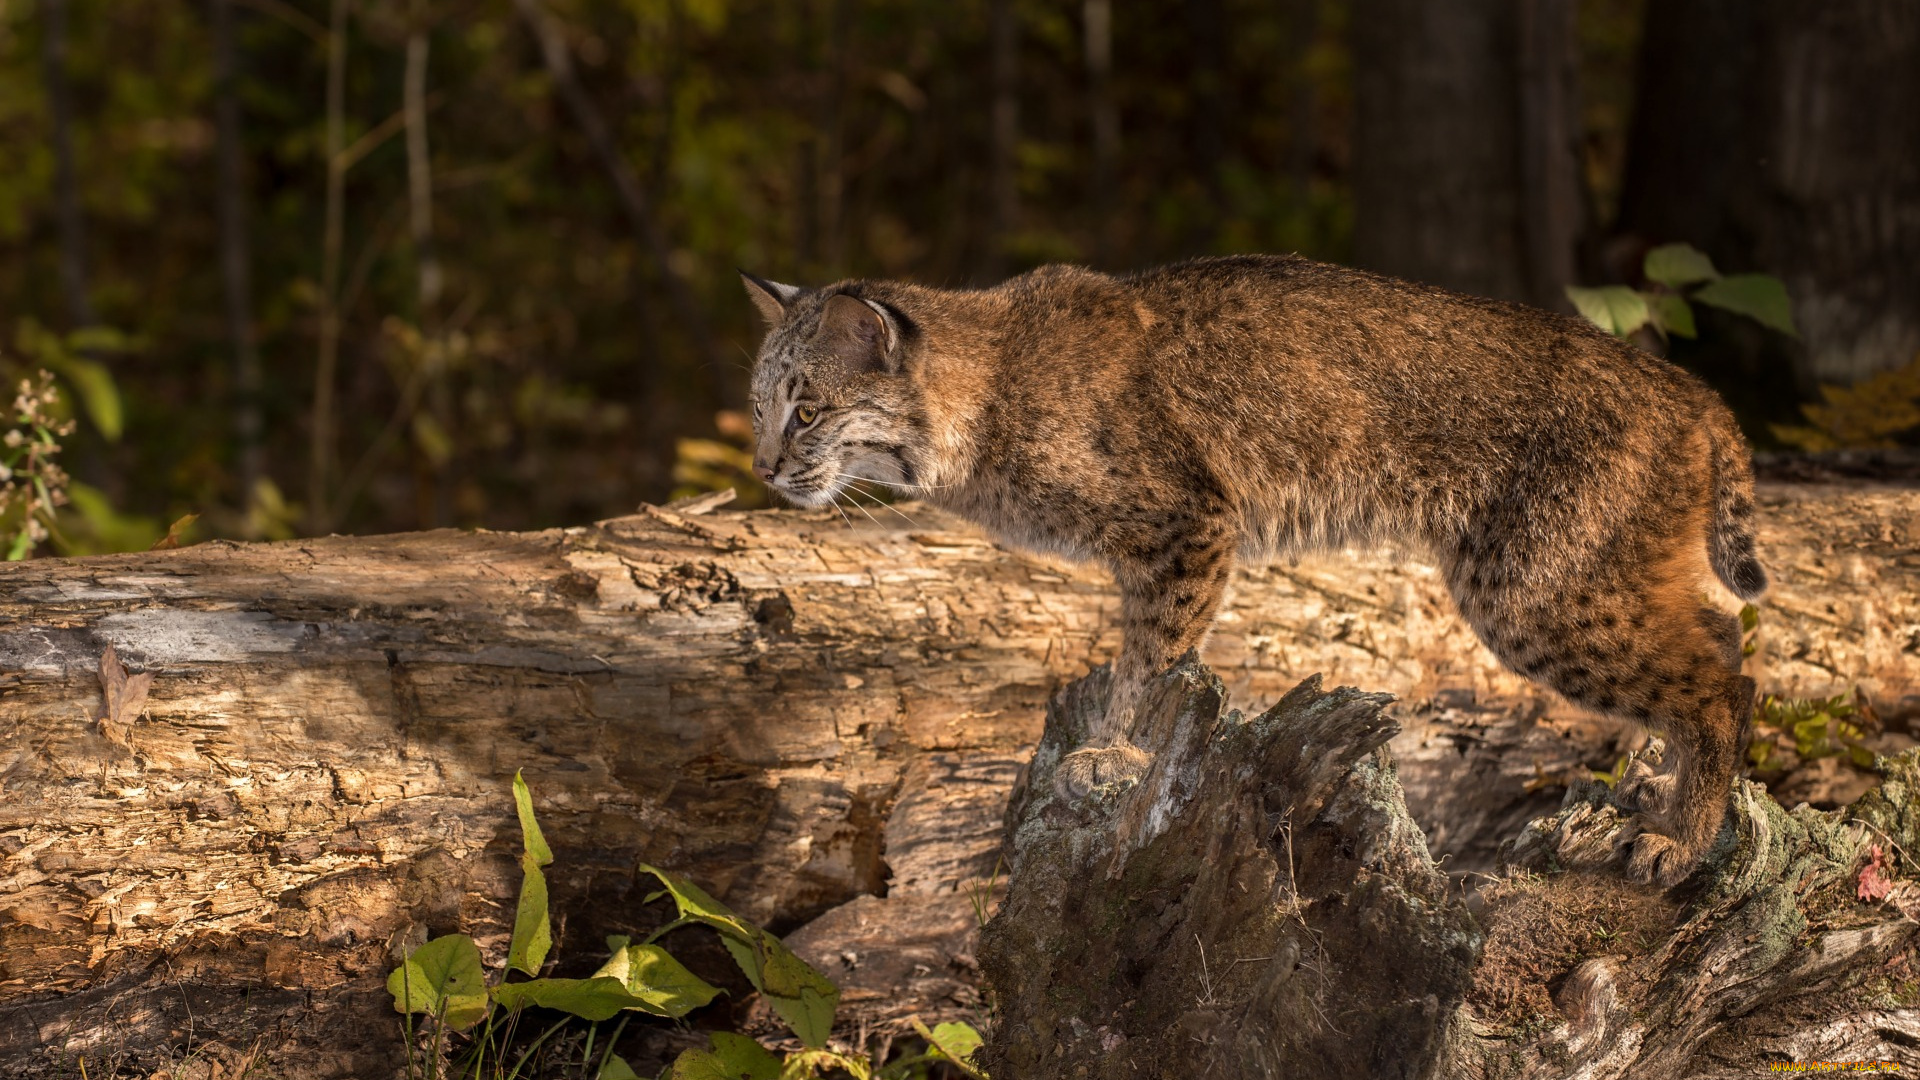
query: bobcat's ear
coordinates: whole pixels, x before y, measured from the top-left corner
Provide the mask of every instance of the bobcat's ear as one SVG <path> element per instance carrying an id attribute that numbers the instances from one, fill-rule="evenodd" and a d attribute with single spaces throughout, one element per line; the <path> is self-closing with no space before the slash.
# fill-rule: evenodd
<path id="1" fill-rule="evenodd" d="M 782 322 L 791 303 L 803 290 L 799 287 L 772 282 L 741 270 L 740 274 L 748 295 L 769 327 L 776 326 Z"/>
<path id="2" fill-rule="evenodd" d="M 854 373 L 897 373 L 900 368 L 900 330 L 898 318 L 886 307 L 876 302 L 844 294 L 836 294 L 828 299 L 822 310 L 820 328 L 821 338 L 830 344 L 834 355 Z"/>

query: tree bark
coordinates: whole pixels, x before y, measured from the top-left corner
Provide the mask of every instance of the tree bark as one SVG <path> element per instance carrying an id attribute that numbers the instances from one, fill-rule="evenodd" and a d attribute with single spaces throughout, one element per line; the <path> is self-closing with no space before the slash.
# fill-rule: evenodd
<path id="1" fill-rule="evenodd" d="M 989 63 L 991 94 L 988 166 L 990 240 L 983 252 L 983 268 L 988 279 L 997 281 L 1007 270 L 1009 253 L 1019 221 L 1018 159 L 1019 123 L 1019 27 L 1014 0 L 991 0 L 989 7 Z"/>
<path id="2" fill-rule="evenodd" d="M 310 435 L 307 518 L 312 531 L 320 534 L 331 530 L 330 498 L 337 445 L 336 390 L 341 318 L 340 271 L 345 225 L 344 182 L 347 165 L 343 157 L 345 73 L 351 0 L 331 0 L 328 35 L 325 119 L 325 210 L 322 241 L 321 304 Z"/>
<path id="3" fill-rule="evenodd" d="M 84 218 L 74 148 L 71 86 L 68 68 L 68 11 L 66 0 L 40 0 L 43 28 L 43 65 L 55 170 L 53 181 L 60 244 L 60 279 L 67 303 L 70 328 L 75 329 L 93 326 L 96 321 L 88 287 Z"/>
<path id="4" fill-rule="evenodd" d="M 250 510 L 255 505 L 258 483 L 264 474 L 262 454 L 262 377 L 252 313 L 250 248 L 247 231 L 246 195 L 241 168 L 242 144 L 233 0 L 209 0 L 215 72 L 216 160 L 216 202 L 228 332 L 233 348 L 233 430 L 241 507 Z"/>
<path id="5" fill-rule="evenodd" d="M 1387 744 L 1398 726 L 1384 714 L 1389 696 L 1323 688 L 1312 678 L 1257 718 L 1227 711 L 1224 686 L 1191 660 L 1164 679 L 1138 712 L 1156 756 L 1141 782 L 1064 806 L 1051 793 L 1052 772 L 1106 705 L 1106 678 L 1082 679 L 1058 698 L 1010 820 L 1011 879 L 1006 901 L 982 935 L 980 961 L 998 1008 L 984 1064 L 993 1077 L 1490 1077 L 1748 1077 L 1779 1061 L 1899 1061 L 1920 1028 L 1920 979 L 1906 969 L 1920 924 L 1920 884 L 1869 868 L 1920 840 L 1920 749 L 1883 763 L 1886 785 L 1842 811 L 1784 810 L 1751 780 L 1737 782 L 1729 828 L 1690 883 L 1673 893 L 1623 882 L 1613 853 L 1631 806 L 1593 779 L 1574 784 L 1559 814 L 1533 822 L 1509 849 L 1509 872 L 1482 885 L 1478 915 L 1448 887 L 1403 799 Z M 1863 897 L 1871 880 L 1888 887 L 1873 903 Z"/>
<path id="6" fill-rule="evenodd" d="M 830 513 L 649 511 L 590 527 L 521 534 L 450 532 L 192 548 L 0 567 L 0 1013 L 0 1073 L 73 1075 L 77 1055 L 157 1054 L 188 1039 L 265 1046 L 288 1075 L 388 1076 L 399 1061 L 399 1028 L 382 988 L 391 943 L 463 929 L 501 955 L 517 881 L 518 835 L 506 786 L 524 768 L 558 862 L 548 870 L 560 956 L 587 966 L 603 934 L 644 929 L 642 860 L 687 873 L 744 914 L 782 933 L 842 986 L 849 1026 L 977 1015 L 974 939 L 996 870 L 1005 797 L 1038 737 L 1044 702 L 1117 645 L 1117 602 L 1102 576 L 1000 551 L 939 513 L 907 505 L 917 524 L 845 526 Z M 1241 701 L 1273 701 L 1308 672 L 1397 695 L 1399 781 L 1450 871 L 1484 866 L 1527 818 L 1552 811 L 1565 778 L 1613 766 L 1628 734 L 1535 694 L 1496 665 L 1454 615 L 1433 567 L 1376 554 L 1242 572 L 1205 656 Z M 1920 711 L 1913 628 L 1920 625 L 1920 493 L 1869 487 L 1763 487 L 1760 542 L 1775 581 L 1754 663 L 1762 688 L 1805 696 L 1863 686 L 1892 724 Z M 130 669 L 156 675 L 144 712 L 101 719 L 100 652 L 111 643 Z"/>
<path id="7" fill-rule="evenodd" d="M 1814 7 L 1771 1 L 1679 0 L 1648 6 L 1618 231 L 1646 244 L 1685 240 L 1707 251 L 1728 270 L 1774 273 L 1786 282 L 1805 345 L 1788 351 L 1804 390 L 1822 382 L 1847 384 L 1912 362 L 1920 352 L 1920 313 L 1910 299 L 1920 293 L 1920 129 L 1890 103 L 1920 100 L 1920 11 L 1901 0 L 1853 0 Z"/>
<path id="8" fill-rule="evenodd" d="M 1113 211 L 1116 194 L 1119 135 L 1119 115 L 1113 96 L 1113 0 L 1082 0 L 1082 26 L 1090 147 L 1089 200 L 1093 215 L 1093 262 L 1104 269 L 1116 242 Z"/>
<path id="9" fill-rule="evenodd" d="M 1571 0 L 1511 0 L 1505 3 L 1405 0 L 1365 0 L 1352 10 L 1356 113 L 1354 133 L 1355 260 L 1368 268 L 1469 292 L 1563 309 L 1580 221 L 1572 33 L 1574 22 Z"/>

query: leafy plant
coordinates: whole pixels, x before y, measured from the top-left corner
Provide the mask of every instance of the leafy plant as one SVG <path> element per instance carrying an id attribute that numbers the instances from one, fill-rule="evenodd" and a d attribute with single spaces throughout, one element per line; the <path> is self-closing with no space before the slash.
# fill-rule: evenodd
<path id="1" fill-rule="evenodd" d="M 1675 243 L 1653 248 L 1644 258 L 1642 271 L 1648 285 L 1641 289 L 1620 285 L 1593 287 L 1568 286 L 1566 293 L 1581 315 L 1604 330 L 1624 338 L 1648 326 L 1662 336 L 1697 337 L 1693 304 L 1703 304 L 1742 315 L 1789 336 L 1797 336 L 1785 287 L 1777 277 L 1764 274 L 1722 275 L 1705 254 L 1687 244 Z"/>
<path id="2" fill-rule="evenodd" d="M 1823 699 L 1794 699 L 1765 694 L 1756 705 L 1754 717 L 1757 731 L 1767 737 L 1755 739 L 1749 749 L 1750 762 L 1758 771 L 1784 771 L 1783 752 L 1789 749 L 1802 761 L 1845 755 L 1856 768 L 1872 768 L 1875 753 L 1863 743 L 1866 731 L 1856 722 L 1860 708 L 1852 694 L 1842 694 Z"/>
<path id="3" fill-rule="evenodd" d="M 862 1080 L 905 1080 L 928 1063 L 943 1062 L 976 1079 L 985 1076 L 968 1061 L 981 1042 L 978 1033 L 965 1023 L 918 1029 L 930 1045 L 926 1053 L 883 1064 L 827 1047 L 839 996 L 838 988 L 770 933 L 745 920 L 685 878 L 650 866 L 641 867 L 664 886 L 645 902 L 671 896 L 677 915 L 638 945 L 622 934 L 608 937 L 609 958 L 588 978 L 541 977 L 553 945 L 545 868 L 555 859 L 534 814 L 529 788 L 517 773 L 512 790 L 522 834 L 522 880 L 506 962 L 490 985 L 477 943 L 464 933 L 435 938 L 414 949 L 387 979 L 396 1010 L 406 1017 L 409 1047 L 415 1047 L 412 1017 L 425 1016 L 430 1036 L 424 1075 L 438 1077 L 448 1034 L 478 1029 L 457 1069 L 469 1078 L 517 1079 L 540 1047 L 576 1018 L 596 1025 L 585 1037 L 578 1064 L 599 1080 L 638 1080 L 631 1066 L 612 1051 L 625 1025 L 635 1013 L 677 1022 L 724 992 L 690 971 L 655 941 L 683 927 L 701 926 L 717 932 L 730 957 L 806 1048 L 781 1058 L 746 1036 L 712 1033 L 708 1048 L 685 1051 L 668 1072 L 680 1080 L 801 1080 L 841 1072 Z M 508 1063 L 507 1050 L 521 1014 L 531 1005 L 564 1013 Z M 592 1055 L 600 1021 L 621 1017 L 596 1062 Z M 420 1064 L 409 1059 L 409 1076 L 420 1075 Z M 515 971 L 532 978 L 510 982 Z"/>
<path id="4" fill-rule="evenodd" d="M 1772 433 L 1784 443 L 1805 451 L 1827 451 L 1848 448 L 1890 448 L 1899 444 L 1898 436 L 1910 436 L 1920 428 L 1920 354 L 1913 361 L 1898 369 L 1878 374 L 1850 387 L 1826 385 L 1819 390 L 1823 401 L 1800 406 L 1807 425 L 1772 425 Z"/>
<path id="5" fill-rule="evenodd" d="M 4 543 L 7 561 L 23 559 L 38 545 L 57 533 L 56 510 L 68 502 L 68 476 L 55 459 L 63 448 L 59 440 L 73 433 L 74 421 L 61 418 L 57 411 L 60 397 L 49 372 L 42 370 L 34 377 L 20 380 L 0 442 L 0 543 Z"/>

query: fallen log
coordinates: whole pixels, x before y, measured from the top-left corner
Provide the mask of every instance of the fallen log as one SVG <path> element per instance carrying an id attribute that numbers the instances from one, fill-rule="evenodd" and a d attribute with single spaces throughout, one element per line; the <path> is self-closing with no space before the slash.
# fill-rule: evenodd
<path id="1" fill-rule="evenodd" d="M 872 1025 L 973 1014 L 975 902 L 995 875 L 1006 794 L 1037 740 L 1048 696 L 1112 653 L 1115 600 L 1100 574 L 1003 552 L 943 515 L 908 505 L 886 525 L 820 513 L 656 509 L 589 527 L 520 534 L 460 532 L 243 544 L 0 566 L 0 1045 L 0 1073 L 73 1075 L 77 1056 L 154 1055 L 216 1035 L 242 1049 L 261 1041 L 288 1074 L 374 1076 L 397 1060 L 399 1031 L 380 985 L 395 943 L 460 929 L 503 952 L 518 869 L 508 779 L 524 768 L 559 860 L 550 873 L 563 946 L 635 929 L 642 860 L 688 873 L 744 914 L 779 931 L 845 987 L 849 1020 Z M 1240 701 L 1273 701 L 1307 672 L 1397 695 L 1399 776 L 1450 871 L 1491 867 L 1498 843 L 1558 802 L 1565 777 L 1610 766 L 1629 736 L 1540 697 L 1496 666 L 1455 617 L 1432 568 L 1378 554 L 1243 571 L 1205 656 Z M 1810 695 L 1864 686 L 1894 727 L 1910 714 L 1920 630 L 1915 493 L 1889 489 L 1779 486 L 1764 490 L 1760 534 L 1778 583 L 1755 659 L 1763 687 Z M 110 644 L 133 677 L 153 676 L 144 703 L 104 701 L 100 659 Z"/>

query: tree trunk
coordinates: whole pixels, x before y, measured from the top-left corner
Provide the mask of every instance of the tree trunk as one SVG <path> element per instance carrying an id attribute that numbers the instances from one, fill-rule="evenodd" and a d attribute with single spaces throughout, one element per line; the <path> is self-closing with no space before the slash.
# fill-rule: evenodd
<path id="1" fill-rule="evenodd" d="M 1354 130 L 1355 260 L 1370 269 L 1474 293 L 1564 309 L 1580 217 L 1572 36 L 1575 27 L 1571 0 L 1512 0 L 1502 3 L 1456 0 L 1364 0 L 1352 10 L 1356 116 Z"/>
<path id="2" fill-rule="evenodd" d="M 96 321 L 88 287 L 84 218 L 73 141 L 73 111 L 68 63 L 68 10 L 66 0 L 42 0 L 44 76 L 55 170 L 53 181 L 59 235 L 60 279 L 67 303 L 70 329 L 89 327 Z"/>
<path id="3" fill-rule="evenodd" d="M 998 1007 L 985 1065 L 993 1077 L 1332 1078 L 1354 1077 L 1685 1078 L 1756 1075 L 1774 1061 L 1900 1060 L 1920 1026 L 1920 984 L 1911 968 L 1920 883 L 1879 871 L 1920 840 L 1920 749 L 1883 762 L 1887 784 L 1842 811 L 1784 810 L 1751 780 L 1737 782 L 1729 828 L 1692 881 L 1673 893 L 1625 883 L 1613 853 L 1630 807 L 1593 779 L 1574 784 L 1559 814 L 1534 821 L 1508 850 L 1511 872 L 1482 885 L 1478 913 L 1449 889 L 1403 799 L 1387 744 L 1398 726 L 1384 714 L 1389 696 L 1303 683 L 1271 710 L 1252 719 L 1227 710 L 1223 685 L 1192 661 L 1166 676 L 1138 713 L 1157 756 L 1139 784 L 1064 806 L 1051 794 L 1052 771 L 1106 706 L 1106 678 L 1082 679 L 1058 698 L 1010 819 L 1011 878 L 1005 903 L 981 936 L 980 962 Z"/>
<path id="4" fill-rule="evenodd" d="M 1093 214 L 1092 262 L 1104 269 L 1115 247 L 1114 208 L 1119 137 L 1119 115 L 1113 96 L 1113 0 L 1082 0 L 1082 30 L 1090 145 L 1089 203 Z"/>
<path id="5" fill-rule="evenodd" d="M 1019 122 L 1018 66 L 1020 34 L 1014 0 L 991 0 L 989 11 L 989 33 L 991 102 L 988 165 L 990 239 L 983 251 L 983 267 L 989 280 L 1003 278 L 1019 220 L 1018 160 Z"/>
<path id="6" fill-rule="evenodd" d="M 325 211 L 322 242 L 321 303 L 310 434 L 307 518 L 312 532 L 325 533 L 332 529 L 332 517 L 329 510 L 337 445 L 336 390 L 341 321 L 339 280 L 345 226 L 344 180 L 347 166 L 343 156 L 345 73 L 351 0 L 331 0 L 327 48 L 325 167 Z"/>
<path id="7" fill-rule="evenodd" d="M 1789 351 L 1804 390 L 1818 383 L 1850 383 L 1912 362 L 1920 352 L 1920 311 L 1911 300 L 1920 293 L 1920 129 L 1895 104 L 1920 100 L 1920 10 L 1902 0 L 1851 0 L 1818 6 L 1738 0 L 1678 0 L 1648 6 L 1618 231 L 1646 244 L 1685 240 L 1707 251 L 1728 270 L 1768 272 L 1785 280 L 1805 346 Z"/>
<path id="8" fill-rule="evenodd" d="M 688 874 L 745 915 L 781 932 L 843 987 L 848 1028 L 974 1015 L 976 907 L 995 875 L 1006 794 L 1032 752 L 1048 697 L 1114 651 L 1117 602 L 1102 576 L 1000 551 L 937 512 L 905 506 L 918 524 L 846 526 L 830 513 L 655 511 L 581 528 L 521 534 L 455 532 L 249 544 L 217 542 L 171 551 L 0 567 L 0 1012 L 0 1073 L 74 1075 L 73 1058 L 160 1054 L 182 1042 L 263 1043 L 288 1075 L 389 1076 L 399 1060 L 399 1027 L 382 988 L 391 943 L 465 929 L 496 957 L 505 949 L 519 848 L 507 782 L 523 768 L 558 861 L 549 871 L 560 956 L 585 965 L 604 934 L 645 929 L 643 860 Z M 1273 701 L 1307 672 L 1397 695 L 1399 780 L 1450 870 L 1492 866 L 1493 850 L 1531 816 L 1552 812 L 1565 777 L 1613 766 L 1627 734 L 1534 694 L 1493 662 L 1453 613 L 1433 567 L 1370 554 L 1243 572 L 1205 655 L 1241 701 Z M 1861 487 L 1770 486 L 1762 489 L 1761 548 L 1778 583 L 1764 615 L 1754 672 L 1765 689 L 1804 695 L 1864 687 L 1892 726 L 1920 708 L 1912 629 L 1920 624 L 1919 493 Z M 131 670 L 155 674 L 147 703 L 101 719 L 100 652 L 109 643 Z"/>
<path id="9" fill-rule="evenodd" d="M 217 138 L 216 183 L 220 254 L 228 330 L 233 345 L 233 425 L 240 507 L 252 510 L 264 467 L 262 455 L 262 376 L 252 314 L 250 247 L 248 242 L 245 189 L 241 169 L 242 153 L 233 0 L 209 0 L 216 84 L 215 105 Z"/>

